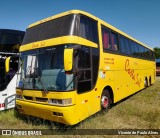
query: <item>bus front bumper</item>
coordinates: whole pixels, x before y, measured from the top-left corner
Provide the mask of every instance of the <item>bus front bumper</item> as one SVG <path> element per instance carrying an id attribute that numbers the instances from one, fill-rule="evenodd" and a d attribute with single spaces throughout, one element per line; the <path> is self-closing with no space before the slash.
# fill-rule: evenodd
<path id="1" fill-rule="evenodd" d="M 77 118 L 75 105 L 69 106 L 57 106 L 41 104 L 37 103 L 29 102 L 21 100 L 16 100 L 16 105 L 18 112 L 22 113 L 23 114 L 30 115 L 36 117 L 37 117 L 48 120 L 58 122 L 65 124 L 73 125 L 79 122 Z"/>

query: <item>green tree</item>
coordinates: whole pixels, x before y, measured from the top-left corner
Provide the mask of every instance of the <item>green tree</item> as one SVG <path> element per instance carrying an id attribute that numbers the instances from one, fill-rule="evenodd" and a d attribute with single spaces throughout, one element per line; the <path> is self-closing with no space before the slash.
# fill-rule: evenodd
<path id="1" fill-rule="evenodd" d="M 154 49 L 155 53 L 155 57 L 158 58 L 160 58 L 160 47 L 155 47 Z"/>

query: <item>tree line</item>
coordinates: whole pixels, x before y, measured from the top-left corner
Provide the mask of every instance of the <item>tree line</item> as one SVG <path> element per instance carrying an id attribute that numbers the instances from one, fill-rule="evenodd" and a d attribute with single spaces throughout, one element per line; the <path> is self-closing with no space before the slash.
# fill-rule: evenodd
<path id="1" fill-rule="evenodd" d="M 156 59 L 159 58 L 160 58 L 160 47 L 155 47 L 154 50 Z"/>

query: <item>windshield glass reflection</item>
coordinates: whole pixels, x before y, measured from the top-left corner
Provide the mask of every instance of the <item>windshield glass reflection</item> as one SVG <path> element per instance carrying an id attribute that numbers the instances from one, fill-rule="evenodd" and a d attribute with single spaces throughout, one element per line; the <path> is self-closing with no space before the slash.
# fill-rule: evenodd
<path id="1" fill-rule="evenodd" d="M 26 89 L 36 89 L 40 90 L 41 89 L 45 91 L 51 90 L 60 91 L 66 91 L 73 90 L 74 85 L 73 80 L 73 74 L 66 74 L 64 70 L 64 66 L 63 59 L 64 49 L 68 47 L 69 45 L 68 46 L 64 45 L 60 45 L 62 46 L 51 47 L 40 49 L 33 50 L 24 52 L 21 53 L 20 62 L 21 63 L 20 66 L 18 78 L 17 83 L 17 87 L 20 87 Z"/>

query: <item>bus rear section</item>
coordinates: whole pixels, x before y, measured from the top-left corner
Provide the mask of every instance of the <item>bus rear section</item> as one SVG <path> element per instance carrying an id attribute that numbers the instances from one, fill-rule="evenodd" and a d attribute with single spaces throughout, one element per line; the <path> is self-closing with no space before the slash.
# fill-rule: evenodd
<path id="1" fill-rule="evenodd" d="M 23 31 L 4 29 L 0 29 L 0 111 L 7 109 L 14 108 L 15 106 L 15 97 L 16 89 L 15 91 L 16 83 L 16 79 L 17 79 L 16 75 L 15 75 L 18 69 L 19 52 L 19 48 L 21 44 L 24 34 L 24 32 Z M 7 62 L 9 63 L 6 63 Z"/>

